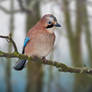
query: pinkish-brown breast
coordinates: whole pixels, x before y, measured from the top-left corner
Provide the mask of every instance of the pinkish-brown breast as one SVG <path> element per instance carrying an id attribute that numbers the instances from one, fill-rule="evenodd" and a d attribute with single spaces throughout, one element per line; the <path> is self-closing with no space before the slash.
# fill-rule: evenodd
<path id="1" fill-rule="evenodd" d="M 50 53 L 53 48 L 55 39 L 55 37 L 54 33 L 50 34 L 48 31 L 43 28 L 44 29 L 40 28 L 42 29 L 38 28 L 35 27 L 35 30 L 34 28 L 29 31 L 27 35 L 29 38 L 30 36 L 30 40 L 25 48 L 25 54 L 29 56 L 36 56 L 41 57 L 46 56 Z M 37 29 L 39 30 L 36 30 Z"/>

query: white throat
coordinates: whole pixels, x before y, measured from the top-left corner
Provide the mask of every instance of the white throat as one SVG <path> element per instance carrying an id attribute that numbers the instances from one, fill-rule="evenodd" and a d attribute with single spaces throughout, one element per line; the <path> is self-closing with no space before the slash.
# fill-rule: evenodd
<path id="1" fill-rule="evenodd" d="M 53 28 L 49 28 L 47 29 L 49 33 L 53 33 L 56 29 L 56 27 L 51 27 Z"/>

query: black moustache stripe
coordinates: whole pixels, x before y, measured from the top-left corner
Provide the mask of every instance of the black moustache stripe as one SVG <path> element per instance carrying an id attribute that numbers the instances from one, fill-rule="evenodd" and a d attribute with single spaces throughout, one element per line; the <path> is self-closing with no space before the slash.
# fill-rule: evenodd
<path id="1" fill-rule="evenodd" d="M 55 25 L 52 24 L 50 25 L 49 25 L 45 28 L 51 28 Z"/>

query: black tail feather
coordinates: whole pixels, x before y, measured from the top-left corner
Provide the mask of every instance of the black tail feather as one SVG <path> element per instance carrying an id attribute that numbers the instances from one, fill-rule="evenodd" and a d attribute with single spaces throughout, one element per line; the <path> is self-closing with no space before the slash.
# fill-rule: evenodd
<path id="1" fill-rule="evenodd" d="M 25 67 L 26 61 L 27 60 L 20 60 L 22 61 L 18 61 L 14 67 L 15 70 L 21 70 Z"/>

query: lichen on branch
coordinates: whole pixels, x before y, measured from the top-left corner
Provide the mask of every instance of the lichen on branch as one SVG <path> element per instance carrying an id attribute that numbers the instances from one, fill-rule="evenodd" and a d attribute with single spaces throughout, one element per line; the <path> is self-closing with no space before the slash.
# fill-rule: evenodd
<path id="1" fill-rule="evenodd" d="M 85 73 L 92 74 L 92 68 L 82 67 L 71 67 L 64 64 L 60 62 L 49 60 L 45 60 L 45 62 L 40 58 L 29 57 L 23 54 L 19 54 L 19 53 L 17 49 L 16 45 L 14 41 L 10 36 L 11 35 L 7 36 L 0 36 L 0 38 L 4 38 L 10 40 L 11 44 L 12 43 L 15 50 L 14 52 L 10 53 L 5 53 L 7 52 L 0 51 L 0 57 L 14 58 L 25 59 L 26 59 L 33 62 L 37 63 L 37 62 L 41 64 L 48 65 L 55 67 L 61 72 L 65 72 L 76 73 Z"/>

